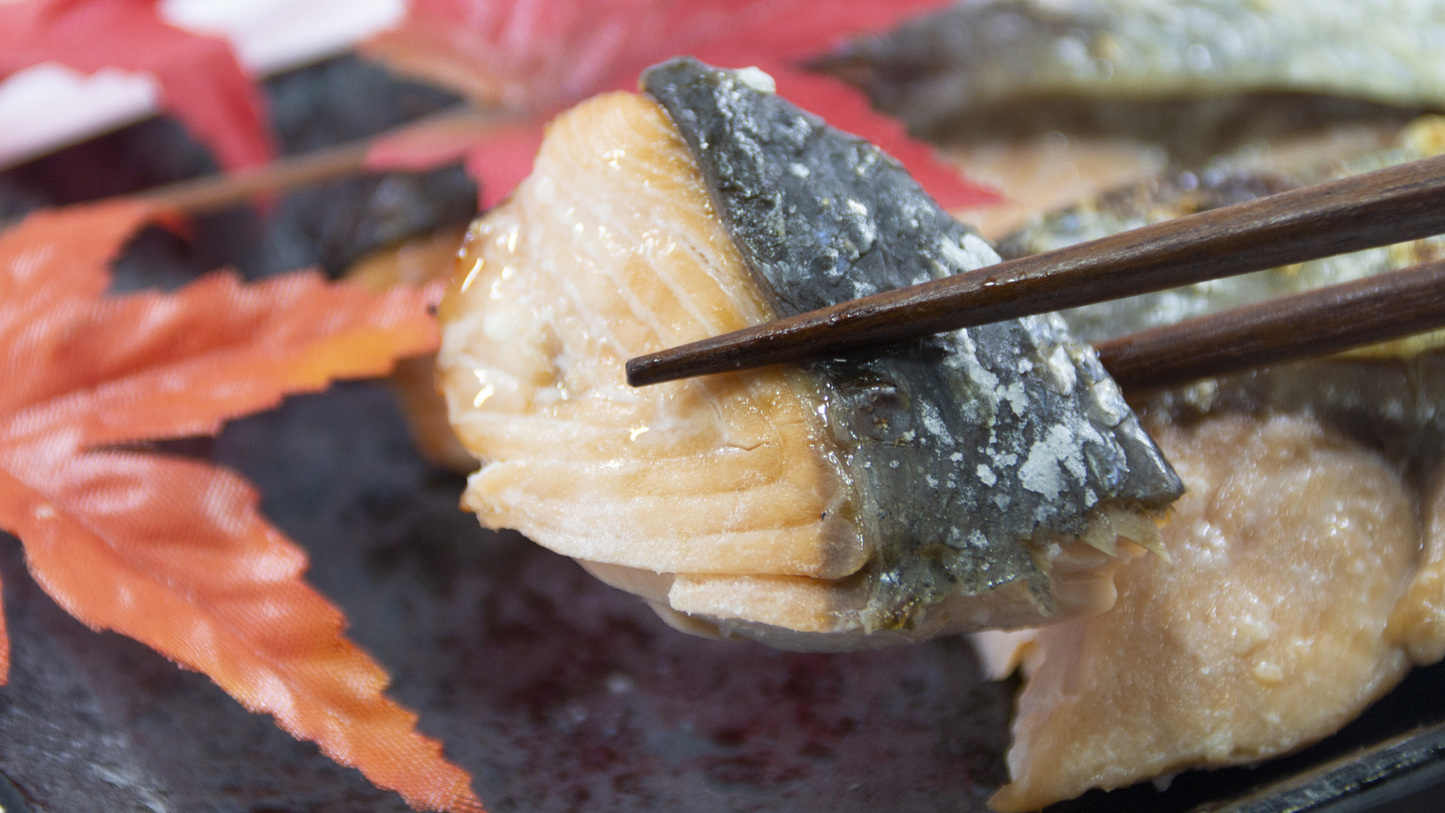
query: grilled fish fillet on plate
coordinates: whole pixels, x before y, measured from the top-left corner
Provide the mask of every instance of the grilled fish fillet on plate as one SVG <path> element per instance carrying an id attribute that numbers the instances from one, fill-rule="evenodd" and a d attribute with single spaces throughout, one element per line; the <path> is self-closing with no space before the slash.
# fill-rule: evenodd
<path id="1" fill-rule="evenodd" d="M 1297 749 L 1333 733 L 1396 684 L 1411 666 L 1405 647 L 1385 633 L 1417 560 L 1415 501 L 1398 473 L 1381 456 L 1306 417 L 1232 412 L 1155 428 L 1189 489 L 1164 535 L 1172 562 L 1141 560 L 1119 575 L 1119 602 L 1107 613 L 1038 630 L 1024 656 L 1030 678 L 1019 698 L 1008 761 L 1012 780 L 989 803 L 1002 811 L 1035 810 L 1094 788 L 1114 788 L 1192 767 L 1251 763 Z"/>
<path id="2" fill-rule="evenodd" d="M 1148 426 L 1189 488 L 1162 534 L 1171 562 L 1141 559 L 1118 576 L 1119 600 L 1110 612 L 1029 632 L 983 633 L 975 639 L 995 675 L 1007 674 L 1022 660 L 1028 677 L 1019 698 L 1009 763 L 1012 780 L 991 802 L 998 810 L 1033 810 L 1096 788 L 1116 788 L 1190 768 L 1251 764 L 1300 749 L 1333 733 L 1396 685 L 1412 666 L 1435 663 L 1445 651 L 1441 477 L 1445 369 L 1439 331 L 1351 352 L 1348 356 L 1287 365 L 1174 390 L 1147 400 Z M 1234 168 L 1225 156 L 1210 171 L 1172 173 L 1039 218 L 999 244 L 1006 255 L 1020 256 L 1300 185 L 1440 153 L 1444 121 L 1425 116 L 1381 148 L 1337 153 L 1316 168 L 1263 172 Z M 1097 340 L 1316 286 L 1358 278 L 1437 258 L 1445 243 L 1435 237 L 1067 311 L 1062 315 L 1079 335 Z"/>
<path id="3" fill-rule="evenodd" d="M 1007 202 L 968 212 L 964 218 L 993 240 L 1026 223 L 1030 214 L 1070 204 L 1115 186 L 1154 177 L 1173 163 L 1196 169 L 1220 153 L 1246 145 L 1267 151 L 1271 167 L 1284 169 L 1292 154 L 1325 146 L 1364 146 L 1423 110 L 1445 110 L 1445 61 L 1437 56 L 1445 21 L 1445 4 L 1429 0 L 967 0 L 889 31 L 851 41 L 815 63 L 868 91 L 876 105 L 947 148 L 971 176 L 1001 190 Z"/>
<path id="4" fill-rule="evenodd" d="M 531 175 L 509 199 L 472 226 L 443 309 L 439 371 L 457 436 L 484 464 L 470 479 L 463 503 L 488 526 L 516 528 L 541 544 L 578 560 L 600 579 L 642 596 L 678 627 L 711 634 L 737 632 L 788 648 L 843 649 L 994 626 L 1016 626 L 1099 612 L 1114 603 L 1113 569 L 1159 541 L 1155 519 L 1181 492 L 1180 482 L 1093 356 L 1055 316 L 976 328 L 845 359 L 631 389 L 622 364 L 630 357 L 816 307 L 997 262 L 989 245 L 941 211 L 897 163 L 866 142 L 834 130 L 773 94 L 768 76 L 755 71 L 721 71 L 681 58 L 644 74 L 645 95 L 618 93 L 587 101 L 552 123 Z"/>
<path id="5" fill-rule="evenodd" d="M 1009 141 L 1047 132 L 1102 134 L 1167 145 L 1175 157 L 1200 159 L 1247 140 L 1343 121 L 1378 120 L 1411 111 L 1445 108 L 1445 62 L 1438 58 L 1438 44 L 1445 29 L 1445 5 L 1429 0 L 968 0 L 888 32 L 854 41 L 817 62 L 865 88 L 879 107 L 904 119 L 913 129 L 973 144 L 998 138 Z"/>

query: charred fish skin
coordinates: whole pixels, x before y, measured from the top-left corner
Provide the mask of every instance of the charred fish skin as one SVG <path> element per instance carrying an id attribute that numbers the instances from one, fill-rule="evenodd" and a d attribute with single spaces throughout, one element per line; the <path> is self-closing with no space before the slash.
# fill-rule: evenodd
<path id="1" fill-rule="evenodd" d="M 1104 505 L 1159 510 L 1181 494 L 1182 484 L 1089 349 L 1075 340 L 1058 317 L 1038 317 L 976 328 L 851 358 L 818 362 L 812 365 L 837 443 L 860 493 L 862 520 L 876 541 L 873 598 L 865 623 L 871 630 L 908 626 L 931 604 L 947 594 L 982 594 L 1015 580 L 1030 583 L 1041 606 L 1048 610 L 1047 578 L 1033 559 L 1038 546 L 1080 535 L 1090 513 Z M 987 265 L 999 260 L 988 244 L 937 206 L 898 163 L 866 141 L 836 130 L 772 93 L 759 76 L 716 69 L 682 57 L 646 71 L 641 85 L 671 116 L 702 169 L 718 213 L 775 312 L 789 315 Z"/>
<path id="2" fill-rule="evenodd" d="M 1233 132 L 1292 129 L 1300 116 L 1317 121 L 1376 118 L 1396 107 L 1412 110 L 1445 108 L 1445 64 L 1434 58 L 1434 44 L 1445 29 L 1445 5 L 1407 0 L 1277 0 L 1267 3 L 1225 0 L 972 0 L 882 35 L 860 39 L 818 62 L 819 66 L 863 86 L 882 109 L 901 117 L 918 131 L 972 137 L 1015 137 L 1026 132 L 1097 132 L 1144 135 L 1187 150 L 1190 139 L 1218 144 Z"/>

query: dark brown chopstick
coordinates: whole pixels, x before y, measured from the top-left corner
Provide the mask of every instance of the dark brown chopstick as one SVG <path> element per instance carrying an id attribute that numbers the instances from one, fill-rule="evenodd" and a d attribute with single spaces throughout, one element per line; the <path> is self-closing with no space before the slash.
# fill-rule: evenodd
<path id="1" fill-rule="evenodd" d="M 1445 233 L 1445 156 L 1440 156 L 1195 214 L 1046 253 L 1016 259 L 974 271 L 852 301 L 632 359 L 627 364 L 627 378 L 634 386 L 818 357 L 934 333 L 1109 300 Z"/>
<path id="2" fill-rule="evenodd" d="M 1122 389 L 1140 392 L 1276 363 L 1323 355 L 1445 327 L 1445 261 L 1436 261 L 1233 309 L 1101 342 L 1095 346 L 1102 363 Z"/>

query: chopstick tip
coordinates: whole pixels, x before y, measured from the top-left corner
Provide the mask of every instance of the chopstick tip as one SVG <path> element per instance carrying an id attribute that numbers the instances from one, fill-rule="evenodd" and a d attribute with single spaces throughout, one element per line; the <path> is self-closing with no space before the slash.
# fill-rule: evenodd
<path id="1" fill-rule="evenodd" d="M 633 358 L 628 360 L 625 365 L 625 372 L 627 383 L 632 387 L 641 387 L 672 380 L 664 374 L 658 375 L 656 364 L 658 354 L 654 353 Z"/>

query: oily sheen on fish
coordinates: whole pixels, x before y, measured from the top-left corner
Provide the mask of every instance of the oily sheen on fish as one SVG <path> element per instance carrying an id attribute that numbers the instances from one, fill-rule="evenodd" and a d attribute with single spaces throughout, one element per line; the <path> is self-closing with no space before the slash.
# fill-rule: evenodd
<path id="1" fill-rule="evenodd" d="M 443 308 L 443 347 L 438 364 L 458 437 L 485 464 L 470 480 L 464 503 L 489 526 L 518 528 L 538 542 L 584 562 L 599 578 L 646 597 L 676 624 L 691 630 L 735 631 L 794 648 L 840 648 L 1101 611 L 1112 602 L 1111 568 L 1158 537 L 1152 517 L 1179 494 L 1179 482 L 1094 358 L 1055 318 L 1041 317 L 964 332 L 854 358 L 633 389 L 622 378 L 625 358 L 808 308 L 997 261 L 987 244 L 941 212 L 896 163 L 860 139 L 840 133 L 774 95 L 763 74 L 714 70 L 689 59 L 653 68 L 643 80 L 652 98 L 618 93 L 589 101 L 554 121 L 528 181 L 470 230 L 457 277 Z"/>

